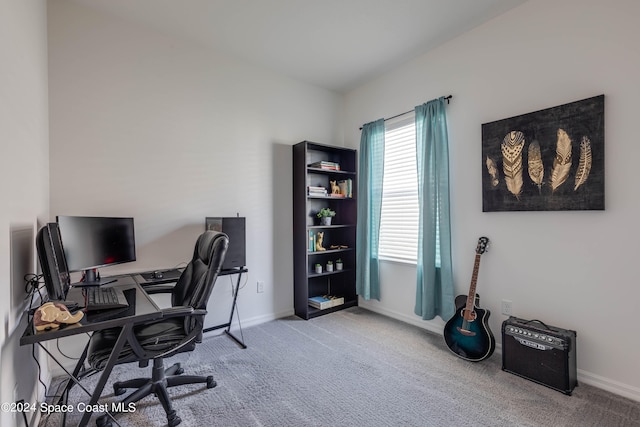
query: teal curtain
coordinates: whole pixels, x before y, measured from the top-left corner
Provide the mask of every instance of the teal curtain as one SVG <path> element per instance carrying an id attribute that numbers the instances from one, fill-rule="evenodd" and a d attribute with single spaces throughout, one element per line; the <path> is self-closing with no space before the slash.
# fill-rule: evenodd
<path id="1" fill-rule="evenodd" d="M 439 316 L 446 321 L 455 313 L 451 253 L 448 141 L 447 123 L 445 108 L 445 97 L 441 98 L 426 103 L 415 108 L 417 169 L 418 181 L 419 217 L 416 296 L 415 313 L 426 320 Z"/>
<path id="2" fill-rule="evenodd" d="M 379 237 L 384 166 L 384 136 L 385 130 L 384 119 L 380 119 L 364 125 L 362 129 L 359 156 L 359 165 L 357 203 L 356 258 L 357 263 L 356 276 L 356 293 L 367 300 L 372 298 L 380 300 L 379 270 Z"/>

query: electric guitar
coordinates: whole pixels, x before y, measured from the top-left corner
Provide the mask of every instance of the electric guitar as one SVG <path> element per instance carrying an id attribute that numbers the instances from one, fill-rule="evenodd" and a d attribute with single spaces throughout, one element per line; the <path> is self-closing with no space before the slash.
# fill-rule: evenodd
<path id="1" fill-rule="evenodd" d="M 477 244 L 474 267 L 468 295 L 460 295 L 455 299 L 456 313 L 446 324 L 444 328 L 444 339 L 450 350 L 458 356 L 466 360 L 476 362 L 481 361 L 491 356 L 495 349 L 495 339 L 488 325 L 488 319 L 491 311 L 479 308 L 479 297 L 476 293 L 476 287 L 481 255 L 486 251 L 489 241 L 488 237 L 480 237 Z"/>

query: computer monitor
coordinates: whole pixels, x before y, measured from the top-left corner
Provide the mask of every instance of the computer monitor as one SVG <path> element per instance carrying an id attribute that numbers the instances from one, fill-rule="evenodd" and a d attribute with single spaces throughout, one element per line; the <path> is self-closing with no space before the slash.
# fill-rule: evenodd
<path id="1" fill-rule="evenodd" d="M 136 261 L 134 226 L 134 218 L 122 217 L 96 217 L 74 216 L 58 216 L 57 219 L 68 265 L 70 271 L 84 271 L 84 281 L 80 284 L 91 285 L 96 285 L 108 283 L 114 281 L 113 279 L 100 280 L 96 268 Z"/>
<path id="2" fill-rule="evenodd" d="M 48 297 L 50 301 L 64 301 L 70 286 L 70 277 L 64 252 L 64 249 L 57 223 L 48 223 L 39 230 L 36 237 L 36 247 L 39 260 L 43 273 Z"/>

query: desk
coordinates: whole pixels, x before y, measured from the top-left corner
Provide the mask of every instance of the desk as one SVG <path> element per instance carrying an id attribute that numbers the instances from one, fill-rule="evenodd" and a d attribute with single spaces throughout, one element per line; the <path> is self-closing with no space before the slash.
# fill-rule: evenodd
<path id="1" fill-rule="evenodd" d="M 118 356 L 126 343 L 126 335 L 137 324 L 161 318 L 163 313 L 139 284 L 129 275 L 123 276 L 113 276 L 118 279 L 115 283 L 106 286 L 121 288 L 125 294 L 130 304 L 129 308 L 112 310 L 99 313 L 87 313 L 79 323 L 61 326 L 59 329 L 47 331 L 36 331 L 30 321 L 20 341 L 20 345 L 38 344 L 73 380 L 68 383 L 59 401 L 66 397 L 74 382 L 82 387 L 91 397 L 89 404 L 90 408 L 97 403 Z M 87 356 L 88 344 L 85 348 L 71 375 L 62 365 L 46 348 L 42 343 L 46 341 L 69 336 L 105 329 L 122 326 L 122 330 L 92 395 L 79 383 L 78 378 Z M 82 291 L 78 288 L 72 288 L 69 292 L 67 299 L 77 301 Z M 86 426 L 91 416 L 91 412 L 85 412 L 80 422 L 79 426 Z"/>

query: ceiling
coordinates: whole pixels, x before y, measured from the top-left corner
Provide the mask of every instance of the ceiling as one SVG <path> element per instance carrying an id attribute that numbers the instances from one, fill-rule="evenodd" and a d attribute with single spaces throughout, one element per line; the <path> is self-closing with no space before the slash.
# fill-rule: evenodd
<path id="1" fill-rule="evenodd" d="M 255 65 L 282 73 L 298 80 L 338 92 L 344 92 L 485 22 L 525 2 L 527 0 L 69 0 L 84 6 L 136 22 L 170 35 L 188 39 Z"/>

